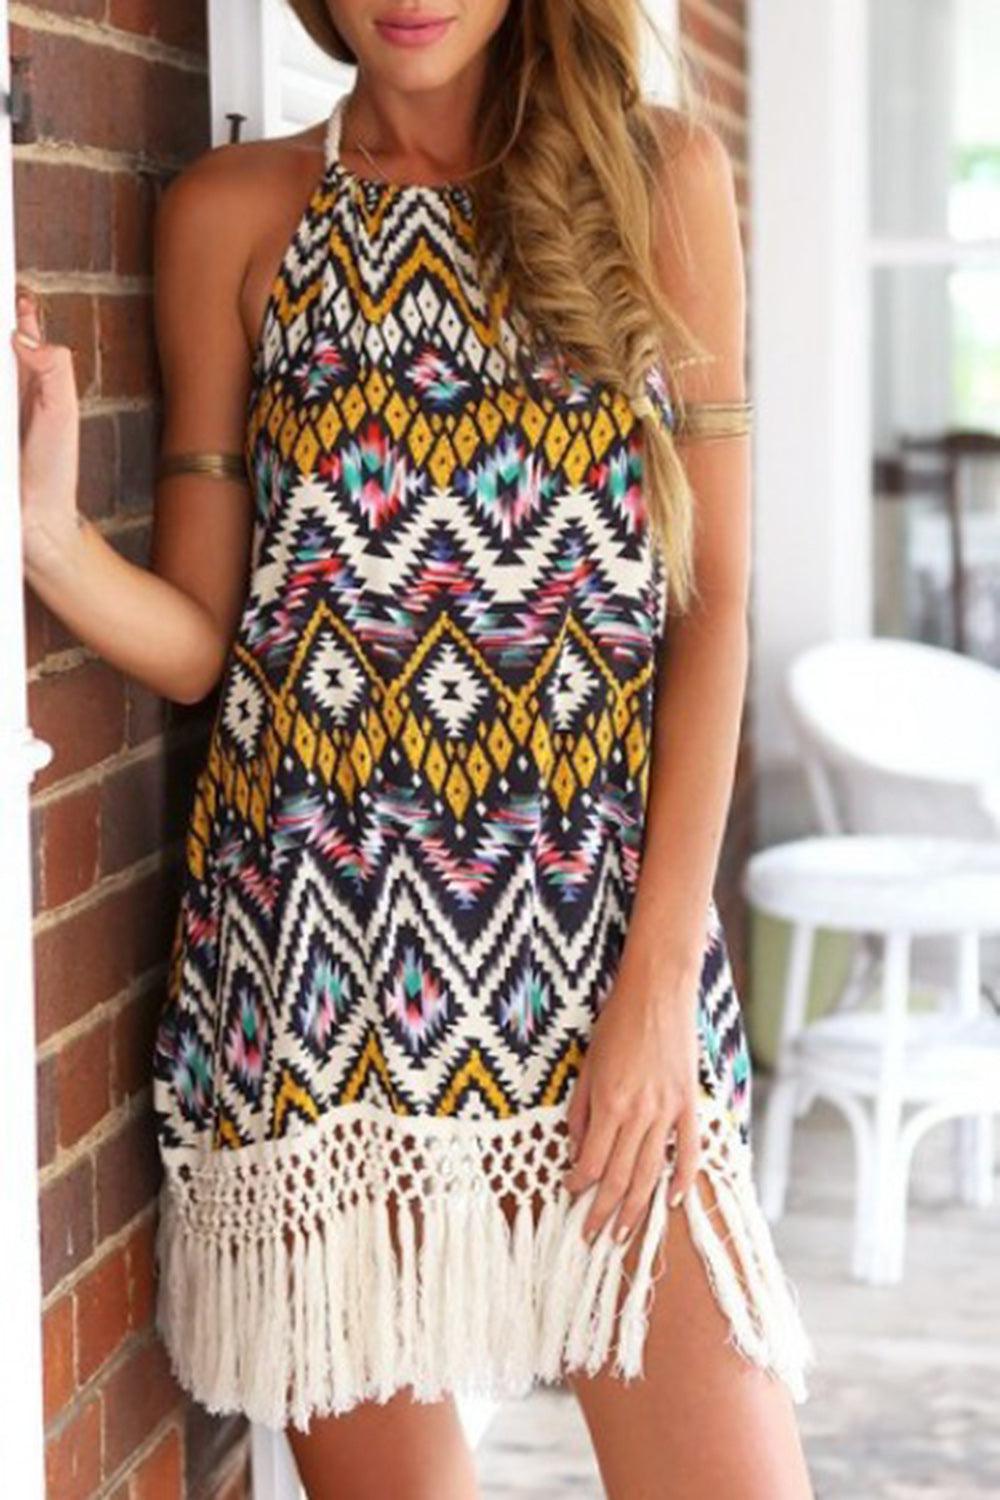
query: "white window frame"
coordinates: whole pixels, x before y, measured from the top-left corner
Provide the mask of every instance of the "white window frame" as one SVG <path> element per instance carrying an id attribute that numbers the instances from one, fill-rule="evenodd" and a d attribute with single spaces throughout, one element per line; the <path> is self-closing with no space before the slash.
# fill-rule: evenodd
<path id="1" fill-rule="evenodd" d="M 799 832 L 810 814 L 799 787 L 796 747 L 782 701 L 783 675 L 796 652 L 822 640 L 871 634 L 874 630 L 871 305 L 874 270 L 879 266 L 995 264 L 1000 246 L 994 241 L 962 242 L 936 236 L 875 234 L 870 221 L 869 6 L 873 0 L 836 0 L 836 4 L 803 4 L 801 0 L 771 0 L 751 8 L 751 183 L 753 199 L 753 246 L 751 271 L 752 383 L 756 406 L 752 679 L 756 760 L 759 772 L 759 836 L 765 841 Z"/>
<path id="2" fill-rule="evenodd" d="M 7 343 L 0 359 L 0 487 L 7 501 L 0 536 L 0 804 L 4 829 L 3 900 L 0 904 L 0 949 L 4 965 L 5 1083 L 0 1095 L 0 1195 L 7 1231 L 0 1240 L 0 1273 L 4 1290 L 4 1348 L 0 1386 L 0 1444 L 8 1493 L 29 1496 L 44 1495 L 44 1435 L 41 1328 L 42 1291 L 39 1246 L 36 1068 L 29 792 L 32 775 L 52 758 L 52 746 L 34 736 L 27 721 L 21 532 L 16 497 L 19 493 L 17 372 L 15 354 Z M 11 88 L 7 0 L 0 0 L 0 102 L 0 300 L 6 310 L 5 327 L 12 328 L 16 280 L 13 199 Z"/>
<path id="3" fill-rule="evenodd" d="M 803 4 L 801 0 L 769 0 L 751 8 L 751 183 L 753 206 L 751 378 L 756 410 L 754 450 L 754 539 L 752 695 L 760 786 L 760 828 L 777 835 L 793 831 L 796 814 L 790 777 L 797 774 L 797 754 L 782 702 L 782 681 L 796 652 L 823 639 L 870 635 L 873 628 L 871 440 L 870 275 L 868 236 L 867 0 L 839 0 L 834 4 Z"/>

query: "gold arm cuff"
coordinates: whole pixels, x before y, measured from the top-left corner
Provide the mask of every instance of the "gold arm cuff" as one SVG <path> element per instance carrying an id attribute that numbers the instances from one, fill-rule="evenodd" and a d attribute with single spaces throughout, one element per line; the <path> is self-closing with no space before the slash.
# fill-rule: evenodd
<path id="1" fill-rule="evenodd" d="M 244 456 L 235 452 L 187 451 L 162 456 L 159 460 L 156 471 L 156 479 L 179 473 L 196 473 L 211 477 L 242 479 L 245 483 L 248 478 Z"/>
<path id="2" fill-rule="evenodd" d="M 752 431 L 753 419 L 753 405 L 747 401 L 725 402 L 692 402 L 686 404 L 677 433 L 678 439 L 698 439 L 743 435 Z"/>

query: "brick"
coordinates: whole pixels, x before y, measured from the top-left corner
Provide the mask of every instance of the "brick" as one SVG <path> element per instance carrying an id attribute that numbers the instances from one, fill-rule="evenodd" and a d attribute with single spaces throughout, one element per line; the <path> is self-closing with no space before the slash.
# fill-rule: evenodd
<path id="1" fill-rule="evenodd" d="M 129 747 L 136 747 L 149 739 L 163 734 L 172 722 L 171 703 L 166 699 L 134 680 L 130 679 L 126 685 L 126 736 Z"/>
<path id="2" fill-rule="evenodd" d="M 42 1320 L 44 1420 L 48 1425 L 68 1404 L 76 1391 L 73 1298 L 67 1293 L 47 1310 Z"/>
<path id="3" fill-rule="evenodd" d="M 44 819 L 40 807 L 33 801 L 29 806 L 29 835 L 30 887 L 30 903 L 32 917 L 41 910 L 43 889 L 42 872 L 42 854 Z"/>
<path id="4" fill-rule="evenodd" d="M 115 491 L 116 425 L 113 415 L 105 413 L 84 416 L 80 425 L 80 451 L 78 509 L 92 518 L 102 518 L 112 513 Z"/>
<path id="5" fill-rule="evenodd" d="M 685 39 L 696 43 L 706 51 L 728 64 L 731 68 L 745 73 L 747 69 L 747 53 L 745 41 L 742 37 L 734 35 L 732 29 L 719 25 L 704 8 L 690 4 L 687 0 L 681 0 L 681 24 Z"/>
<path id="6" fill-rule="evenodd" d="M 113 997 L 126 984 L 128 976 L 128 952 L 124 931 L 115 932 L 114 915 L 126 911 L 124 893 L 117 892 L 55 922 L 52 926 L 37 934 L 35 939 L 36 1025 L 39 1042 L 43 1042 L 60 1029 L 84 1017 L 100 1002 Z"/>
<path id="7" fill-rule="evenodd" d="M 61 14 L 84 19 L 99 20 L 103 18 L 106 0 L 59 0 L 56 7 Z"/>
<path id="8" fill-rule="evenodd" d="M 39 1043 L 88 1014 L 100 1002 L 114 997 L 127 983 L 167 958 L 177 913 L 179 877 L 176 870 L 168 864 L 58 920 L 35 936 L 36 1026 Z"/>
<path id="9" fill-rule="evenodd" d="M 747 98 L 745 87 L 724 74 L 708 68 L 705 78 L 705 96 L 712 106 L 725 108 L 739 116 L 745 115 Z"/>
<path id="10" fill-rule="evenodd" d="M 71 348 L 76 389 L 81 398 L 90 395 L 96 389 L 96 357 L 94 301 L 90 294 L 79 292 L 51 292 L 43 295 L 42 320 L 46 339 L 51 343 L 65 345 Z"/>
<path id="11" fill-rule="evenodd" d="M 183 1457 L 180 1433 L 176 1427 L 171 1427 L 159 1441 L 153 1450 L 134 1471 L 132 1478 L 132 1500 L 175 1500 L 184 1493 L 183 1478 Z"/>
<path id="12" fill-rule="evenodd" d="M 43 827 L 44 906 L 50 909 L 58 906 L 81 894 L 92 886 L 97 874 L 100 795 L 97 785 L 89 785 L 77 791 L 55 799 L 45 805 Z"/>
<path id="13" fill-rule="evenodd" d="M 194 779 L 205 755 L 204 744 L 185 741 L 169 747 L 167 754 L 152 754 L 132 761 L 104 779 L 101 790 L 101 874 L 107 874 L 126 867 L 163 845 L 183 838 L 186 819 L 193 799 Z"/>
<path id="14" fill-rule="evenodd" d="M 129 1333 L 129 1285 L 125 1248 L 118 1248 L 101 1259 L 79 1284 L 75 1294 L 76 1305 L 79 1381 L 84 1385 L 119 1350 Z"/>
<path id="15" fill-rule="evenodd" d="M 40 1170 L 54 1160 L 57 1147 L 57 1113 L 56 1056 L 49 1056 L 38 1063 L 36 1075 L 38 1164 Z"/>
<path id="16" fill-rule="evenodd" d="M 36 791 L 55 784 L 64 777 L 96 765 L 119 749 L 124 739 L 124 693 L 122 675 L 102 662 L 88 661 L 70 670 L 42 675 L 28 686 L 28 716 L 35 732 L 53 746 L 53 760 L 37 774 L 34 784 Z"/>
<path id="17" fill-rule="evenodd" d="M 153 37 L 167 44 L 203 55 L 207 54 L 206 7 L 202 0 L 174 0 L 170 6 L 164 6 L 160 0 L 110 0 L 108 18 L 112 25 L 149 37 Z"/>
<path id="18" fill-rule="evenodd" d="M 101 1456 L 101 1401 L 96 1397 L 88 1401 L 47 1444 L 45 1459 L 47 1495 L 53 1500 L 90 1500 L 100 1486 L 102 1469 Z"/>
<path id="19" fill-rule="evenodd" d="M 42 1189 L 39 1199 L 41 1268 L 43 1292 L 47 1296 L 62 1279 L 88 1258 L 94 1247 L 94 1174 L 91 1159 L 85 1158 L 54 1179 Z"/>
<path id="20" fill-rule="evenodd" d="M 119 444 L 118 508 L 125 510 L 149 510 L 152 505 L 154 490 L 154 472 L 162 429 L 162 415 L 159 407 L 147 406 L 135 410 L 123 411 L 117 416 Z"/>
<path id="21" fill-rule="evenodd" d="M 149 566 L 151 558 L 151 544 L 152 520 L 149 516 L 137 518 L 135 522 L 124 527 L 114 536 L 113 543 L 120 554 L 135 565 L 145 568 Z"/>
<path id="22" fill-rule="evenodd" d="M 111 1092 L 112 1104 L 117 1106 L 141 1091 L 150 1082 L 154 1036 L 164 997 L 163 986 L 159 983 L 152 987 L 146 987 L 128 999 L 115 1016 L 112 1025 Z"/>
<path id="23" fill-rule="evenodd" d="M 252 1500 L 253 1490 L 247 1439 L 243 1437 L 239 1442 L 243 1451 L 234 1473 L 228 1465 L 226 1474 L 218 1485 L 213 1486 L 210 1492 L 210 1500 Z"/>
<path id="24" fill-rule="evenodd" d="M 112 197 L 110 173 L 82 166 L 18 159 L 15 152 L 13 184 L 17 212 L 15 216 L 15 249 L 17 265 L 30 265 L 33 271 L 101 272 L 111 269 L 111 225 Z"/>
<path id="25" fill-rule="evenodd" d="M 162 845 L 165 834 L 166 765 L 162 753 L 153 753 L 131 761 L 104 778 L 101 789 L 100 818 L 101 873 L 108 874 L 124 868 L 149 854 Z"/>
<path id="26" fill-rule="evenodd" d="M 47 628 L 48 612 L 36 593 L 25 581 L 22 585 L 23 611 L 25 626 L 25 647 L 26 663 L 29 668 L 33 668 L 44 659 L 48 649 L 47 642 Z"/>
<path id="27" fill-rule="evenodd" d="M 134 276 L 151 276 L 153 272 L 153 227 L 156 207 L 163 180 L 159 174 L 146 169 L 114 174 L 112 196 L 114 269 L 120 274 Z"/>
<path id="28" fill-rule="evenodd" d="M 160 371 L 155 349 L 152 300 L 147 292 L 123 295 L 102 295 L 97 298 L 97 336 L 100 364 L 100 392 L 105 397 L 159 397 L 161 393 Z"/>
<path id="29" fill-rule="evenodd" d="M 216 1417 L 192 1402 L 185 1413 L 186 1484 L 188 1494 L 213 1498 L 230 1493 L 232 1484 L 239 1479 L 239 1473 L 234 1475 L 232 1453 L 244 1440 L 248 1430 L 246 1420 L 239 1416 Z"/>
<path id="30" fill-rule="evenodd" d="M 112 1135 L 101 1143 L 96 1152 L 96 1196 L 98 1233 L 102 1240 L 120 1230 L 154 1200 L 160 1181 L 160 1166 L 151 1111 L 147 1110 L 127 1121 Z"/>
<path id="31" fill-rule="evenodd" d="M 57 1068 L 57 1103 L 59 1144 L 65 1149 L 73 1146 L 102 1120 L 110 1108 L 110 1058 L 111 1024 L 105 1020 L 65 1044 L 58 1053 Z"/>
<path id="32" fill-rule="evenodd" d="M 34 140 L 74 143 L 124 154 L 131 162 L 139 149 L 149 156 L 172 161 L 188 161 L 203 151 L 211 142 L 207 74 L 99 44 L 98 35 L 87 39 L 62 32 L 14 28 L 11 50 L 30 55 Z M 171 7 L 157 7 L 166 13 Z"/>
<path id="33" fill-rule="evenodd" d="M 158 1340 L 138 1347 L 112 1369 L 103 1384 L 104 1448 L 107 1473 L 116 1472 L 184 1398 L 170 1372 L 166 1354 Z"/>
<path id="34" fill-rule="evenodd" d="M 156 1280 L 155 1244 L 156 1240 L 156 1218 L 151 1218 L 136 1229 L 126 1243 L 126 1254 L 129 1294 L 129 1325 L 132 1332 L 140 1332 L 153 1324 L 155 1314 Z"/>

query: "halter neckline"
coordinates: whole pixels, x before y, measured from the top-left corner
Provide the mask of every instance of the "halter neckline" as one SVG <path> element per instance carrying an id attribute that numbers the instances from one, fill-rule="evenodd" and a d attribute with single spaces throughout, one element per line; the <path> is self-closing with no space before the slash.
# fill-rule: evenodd
<path id="1" fill-rule="evenodd" d="M 343 118 L 349 94 L 340 95 L 333 104 L 326 127 L 324 145 L 324 155 L 327 172 L 337 172 L 345 180 L 352 181 L 363 187 L 373 187 L 401 192 L 424 192 L 462 195 L 467 197 L 471 190 L 468 180 L 456 179 L 435 183 L 401 182 L 359 173 L 346 166 L 340 156 Z"/>

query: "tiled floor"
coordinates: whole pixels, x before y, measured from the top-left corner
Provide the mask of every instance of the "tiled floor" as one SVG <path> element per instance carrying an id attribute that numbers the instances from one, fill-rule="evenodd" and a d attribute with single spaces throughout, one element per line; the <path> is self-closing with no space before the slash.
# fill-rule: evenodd
<path id="1" fill-rule="evenodd" d="M 789 1212 L 774 1231 L 779 1252 L 797 1288 L 820 1361 L 810 1380 L 810 1399 L 798 1409 L 817 1500 L 993 1500 L 1000 1498 L 1000 1206 L 984 1212 L 956 1206 L 949 1198 L 950 1131 L 946 1125 L 930 1132 L 917 1147 L 911 1189 L 906 1276 L 900 1287 L 877 1288 L 853 1282 L 847 1272 L 852 1206 L 852 1154 L 847 1130 L 831 1107 L 818 1103 L 797 1128 Z M 582 1421 L 571 1395 L 544 1389 L 496 1413 L 479 1448 L 479 1468 L 487 1500 L 530 1496 L 533 1500 L 598 1500 L 602 1493 Z M 766 1079 L 755 1080 L 755 1119 L 759 1119 L 766 1093 Z M 663 1500 L 685 1500 L 665 1487 Z"/>

